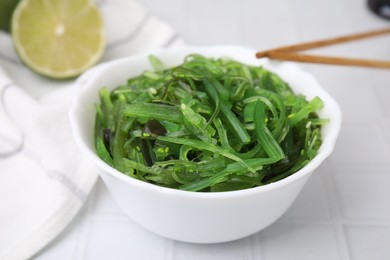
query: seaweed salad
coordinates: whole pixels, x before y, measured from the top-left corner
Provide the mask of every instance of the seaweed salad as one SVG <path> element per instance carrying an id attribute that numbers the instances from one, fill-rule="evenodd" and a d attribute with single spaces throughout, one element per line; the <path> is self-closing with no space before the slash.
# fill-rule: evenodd
<path id="1" fill-rule="evenodd" d="M 124 174 L 142 181 L 166 187 L 189 191 L 216 192 L 246 189 L 264 185 L 280 180 L 298 171 L 315 157 L 321 144 L 321 126 L 327 123 L 328 119 L 320 119 L 316 112 L 324 106 L 322 101 L 318 96 L 309 101 L 303 95 L 294 93 L 287 83 L 277 75 L 261 67 L 246 65 L 228 58 L 215 59 L 195 54 L 186 57 L 181 65 L 168 68 L 156 56 L 148 56 L 154 69 L 146 71 L 110 91 L 106 87 L 102 87 L 99 93 L 100 102 L 96 106 L 95 140 L 97 153 L 105 162 Z"/>

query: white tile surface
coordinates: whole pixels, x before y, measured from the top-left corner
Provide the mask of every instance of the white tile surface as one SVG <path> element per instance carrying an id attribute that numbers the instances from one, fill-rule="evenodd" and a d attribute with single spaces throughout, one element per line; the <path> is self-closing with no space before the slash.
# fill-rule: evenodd
<path id="1" fill-rule="evenodd" d="M 331 1 L 313 0 L 307 1 L 309 0 L 292 0 L 292 10 L 296 16 L 301 17 L 309 17 L 314 20 L 320 17 L 333 18 L 346 16 L 343 8 L 342 1 Z"/>
<path id="2" fill-rule="evenodd" d="M 277 223 L 261 232 L 257 236 L 256 243 L 262 243 L 263 252 L 262 257 L 268 260 L 278 260 L 289 259 L 293 260 L 308 259 L 325 260 L 332 259 L 334 260 L 341 259 L 338 250 L 338 246 L 335 231 L 332 226 L 319 224 L 286 224 Z"/>
<path id="3" fill-rule="evenodd" d="M 387 164 L 390 162 L 388 145 L 384 142 L 385 136 L 383 130 L 379 125 L 375 125 L 364 123 L 353 123 L 349 124 L 344 124 L 341 130 L 339 140 L 333 153 L 330 157 L 330 161 L 337 163 L 356 164 Z"/>
<path id="4" fill-rule="evenodd" d="M 96 185 L 95 190 L 95 194 L 93 194 L 93 199 L 91 202 L 91 212 L 98 215 L 119 215 L 123 214 L 122 212 L 113 201 L 109 194 L 109 192 L 101 179 L 99 179 Z"/>
<path id="5" fill-rule="evenodd" d="M 128 218 L 124 216 L 111 216 L 107 217 L 97 216 L 91 216 L 89 220 L 89 228 L 84 250 L 81 255 L 80 259 L 151 259 L 160 259 L 164 254 L 165 239 L 143 229 L 134 223 Z"/>
<path id="6" fill-rule="evenodd" d="M 245 45 L 252 47 L 258 50 L 264 50 L 290 44 L 296 43 L 298 40 L 295 23 L 295 18 L 287 16 L 286 18 L 282 19 L 269 18 L 260 16 L 243 16 L 243 25 L 240 29 L 243 33 L 243 41 Z"/>
<path id="7" fill-rule="evenodd" d="M 390 181 L 390 172 L 388 168 L 379 169 L 375 167 L 348 168 L 344 168 L 337 169 L 334 173 L 335 186 L 336 186 L 343 216 L 347 218 L 363 218 L 371 220 L 382 219 L 390 220 L 390 205 L 389 201 L 390 195 L 390 191 L 389 187 Z"/>
<path id="8" fill-rule="evenodd" d="M 78 241 L 80 241 L 80 233 L 85 220 L 81 216 L 77 216 L 71 223 L 63 232 L 63 233 L 54 240 L 40 253 L 34 259 L 41 260 L 52 260 L 50 259 L 63 260 L 74 259 L 76 256 L 76 250 Z"/>
<path id="9" fill-rule="evenodd" d="M 297 22 L 297 26 L 301 41 L 309 41 L 323 39 L 330 37 L 335 37 L 346 34 L 351 33 L 351 27 L 348 23 L 343 22 L 345 18 L 338 16 L 330 18 L 326 16 L 314 16 L 316 17 L 308 16 L 299 16 L 296 18 Z M 330 46 L 326 48 L 331 48 Z M 333 49 L 335 46 L 332 46 Z"/>
<path id="10" fill-rule="evenodd" d="M 373 15 L 371 13 L 367 12 L 367 1 L 363 0 L 343 0 L 339 2 L 341 2 L 343 6 L 343 10 L 348 14 L 345 18 L 358 17 L 364 20 L 370 19 L 374 19 Z"/>
<path id="11" fill-rule="evenodd" d="M 356 260 L 364 260 L 368 259 L 377 260 L 386 260 L 390 259 L 390 251 L 389 247 L 390 241 L 390 226 L 368 226 L 363 225 L 359 226 L 354 225 L 350 225 L 345 227 L 345 231 L 348 242 L 348 246 L 350 251 L 351 259 Z"/>
<path id="12" fill-rule="evenodd" d="M 239 8 L 239 2 L 236 0 L 221 0 L 213 1 L 215 4 L 209 4 L 209 1 L 201 0 L 190 0 L 188 3 L 188 11 L 187 15 L 188 29 L 186 39 L 189 43 L 197 45 L 230 44 L 242 44 L 240 17 L 236 12 Z"/>
<path id="13" fill-rule="evenodd" d="M 213 245 L 196 245 L 187 243 L 177 242 L 174 243 L 173 259 L 177 259 L 196 260 L 200 259 L 205 260 L 221 259 L 230 260 L 244 260 L 253 259 L 253 253 L 251 247 L 251 238 L 246 238 L 233 242 L 224 243 Z"/>
<path id="14" fill-rule="evenodd" d="M 389 89 L 390 81 L 389 83 L 390 75 L 387 84 L 375 84 L 376 96 L 377 100 L 379 100 L 378 104 L 381 108 L 381 109 L 384 113 L 384 117 L 385 115 L 387 119 L 390 119 L 390 104 L 389 100 L 390 94 L 390 87 Z"/>
<path id="15" fill-rule="evenodd" d="M 321 170 L 318 170 L 311 178 L 305 186 L 302 191 L 298 196 L 296 200 L 291 207 L 282 218 L 316 218 L 325 219 L 330 217 L 330 214 L 325 194 L 326 192 L 323 185 L 321 176 Z"/>
<path id="16" fill-rule="evenodd" d="M 64 232 L 35 258 L 40 260 L 61 259 L 132 259 L 141 260 L 158 259 L 165 260 L 198 259 L 270 260 L 283 259 L 335 259 L 350 260 L 371 259 L 390 260 L 390 209 L 389 205 L 390 165 L 390 71 L 359 68 L 304 64 L 304 68 L 313 74 L 318 80 L 339 102 L 344 116 L 342 131 L 335 151 L 331 157 L 308 182 L 288 212 L 272 226 L 253 236 L 233 242 L 213 245 L 199 245 L 177 242 L 159 237 L 140 227 L 125 216 L 113 201 L 103 183 L 99 181 L 83 210 Z M 278 1 L 256 0 L 220 0 L 214 1 L 200 0 L 139 0 L 152 13 L 172 24 L 187 43 L 198 45 L 223 44 L 240 44 L 261 50 L 293 43 L 389 26 L 389 22 L 376 17 L 367 10 L 365 0 L 282 0 Z M 329 55 L 348 55 L 354 57 L 390 59 L 389 36 L 356 43 L 325 48 L 313 52 Z"/>
<path id="17" fill-rule="evenodd" d="M 292 2 L 290 0 L 268 1 L 269 2 L 254 0 L 246 0 L 240 2 L 241 9 L 242 13 L 246 16 L 262 17 L 266 17 L 270 18 L 274 20 L 276 16 L 277 17 L 290 16 L 292 6 Z"/>
<path id="18" fill-rule="evenodd" d="M 385 117 L 384 110 L 380 107 L 385 105 L 378 102 L 378 97 L 372 86 L 367 86 L 354 86 L 350 87 L 346 86 L 341 86 L 333 91 L 342 110 L 343 114 L 343 118 L 345 123 L 352 122 L 365 122 L 370 124 L 374 124 Z M 351 96 L 351 92 L 355 93 Z"/>

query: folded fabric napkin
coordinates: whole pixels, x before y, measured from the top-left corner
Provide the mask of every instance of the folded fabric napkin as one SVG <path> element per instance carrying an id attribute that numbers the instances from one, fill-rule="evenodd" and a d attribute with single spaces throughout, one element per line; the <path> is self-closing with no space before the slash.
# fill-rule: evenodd
<path id="1" fill-rule="evenodd" d="M 73 141 L 68 120 L 68 111 L 73 90 L 94 73 L 94 68 L 88 71 L 75 81 L 63 81 L 59 82 L 40 77 L 22 65 L 14 51 L 9 35 L 1 31 L 0 38 L 0 74 L 0 259 L 26 259 L 34 255 L 58 235 L 74 217 L 83 205 L 97 178 L 97 169 L 83 157 L 76 147 Z M 169 26 L 155 18 L 135 2 L 126 0 L 111 0 L 98 2 L 104 17 L 107 31 L 108 45 L 102 61 L 106 61 L 146 51 L 154 48 L 165 47 L 180 44 L 181 40 Z"/>

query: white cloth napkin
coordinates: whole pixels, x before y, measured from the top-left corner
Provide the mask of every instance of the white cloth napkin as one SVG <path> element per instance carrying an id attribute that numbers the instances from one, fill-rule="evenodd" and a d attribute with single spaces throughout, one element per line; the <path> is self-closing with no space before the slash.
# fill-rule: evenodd
<path id="1" fill-rule="evenodd" d="M 83 81 L 94 73 L 93 68 L 75 81 L 53 81 L 37 75 L 22 65 L 14 51 L 9 35 L 1 31 L 0 38 L 0 74 L 0 259 L 26 259 L 34 255 L 58 235 L 74 217 L 83 205 L 97 178 L 97 169 L 83 157 L 74 144 L 71 133 L 67 114 L 73 90 Z M 164 47 L 180 44 L 181 40 L 169 26 L 155 18 L 135 2 L 127 0 L 111 0 L 98 2 L 104 17 L 107 31 L 108 45 L 102 61 L 106 61 L 135 54 L 155 48 Z"/>

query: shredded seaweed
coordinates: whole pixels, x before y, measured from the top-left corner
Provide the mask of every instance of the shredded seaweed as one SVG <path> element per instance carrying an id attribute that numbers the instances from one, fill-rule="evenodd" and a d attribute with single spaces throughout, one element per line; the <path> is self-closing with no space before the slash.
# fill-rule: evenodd
<path id="1" fill-rule="evenodd" d="M 131 78 L 125 83 L 110 92 L 104 87 L 99 91 L 100 102 L 96 107 L 95 141 L 97 154 L 108 164 L 131 177 L 161 186 L 190 191 L 217 192 L 244 189 L 265 185 L 285 178 L 299 170 L 315 157 L 321 144 L 321 127 L 330 120 L 318 118 L 316 112 L 324 106 L 322 101 L 318 96 L 309 101 L 301 94 L 295 94 L 288 85 L 277 75 L 260 67 L 246 65 L 227 58 L 214 59 L 195 54 L 187 56 L 181 65 L 169 69 L 155 56 L 148 57 L 155 71 L 146 71 L 139 76 Z"/>

